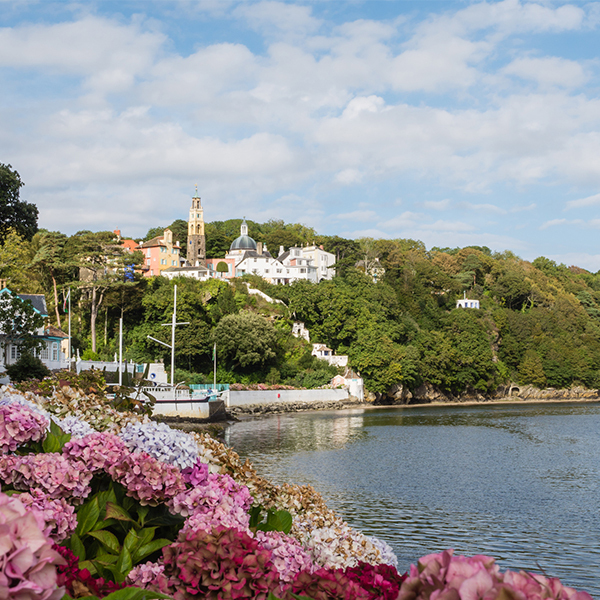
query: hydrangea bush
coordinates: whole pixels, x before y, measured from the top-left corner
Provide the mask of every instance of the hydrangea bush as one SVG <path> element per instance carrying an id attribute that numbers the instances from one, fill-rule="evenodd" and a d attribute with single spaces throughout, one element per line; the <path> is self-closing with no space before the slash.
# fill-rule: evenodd
<path id="1" fill-rule="evenodd" d="M 424 557 L 405 574 L 398 573 L 396 557 L 387 543 L 354 530 L 329 508 L 310 486 L 274 485 L 258 475 L 248 461 L 242 462 L 236 453 L 205 434 L 187 434 L 153 422 L 144 415 L 116 411 L 106 404 L 103 394 L 85 393 L 64 381 L 58 386 L 43 386 L 44 396 L 7 387 L 0 388 L 0 483 L 5 493 L 0 492 L 0 600 L 58 600 L 66 590 L 67 597 L 105 596 L 127 585 L 145 589 L 149 600 L 161 592 L 174 600 L 247 598 L 291 600 L 299 595 L 317 600 L 592 600 L 588 594 L 563 586 L 558 579 L 526 573 L 501 572 L 491 557 L 456 557 L 449 551 Z"/>

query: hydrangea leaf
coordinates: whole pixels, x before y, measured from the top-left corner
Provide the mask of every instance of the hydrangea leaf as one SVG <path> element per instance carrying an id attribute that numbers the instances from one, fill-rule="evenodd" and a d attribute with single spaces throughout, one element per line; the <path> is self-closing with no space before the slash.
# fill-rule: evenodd
<path id="1" fill-rule="evenodd" d="M 83 536 L 93 529 L 100 516 L 100 509 L 97 497 L 94 497 L 80 508 L 77 514 L 78 522 L 76 532 L 79 536 Z"/>
<path id="2" fill-rule="evenodd" d="M 97 531 L 91 531 L 87 534 L 97 539 L 110 551 L 116 554 L 120 552 L 121 547 L 119 542 L 116 536 L 112 533 L 108 531 L 102 530 Z"/>

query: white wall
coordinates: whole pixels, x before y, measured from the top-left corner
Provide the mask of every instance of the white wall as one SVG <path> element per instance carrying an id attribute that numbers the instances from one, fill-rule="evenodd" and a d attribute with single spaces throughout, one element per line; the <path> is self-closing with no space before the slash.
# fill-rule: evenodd
<path id="1" fill-rule="evenodd" d="M 298 402 L 340 401 L 349 399 L 349 393 L 347 389 L 316 389 L 312 390 L 275 390 L 253 391 L 235 391 L 229 390 L 229 399 L 228 406 L 241 406 L 253 404 L 269 404 L 271 403 Z"/>

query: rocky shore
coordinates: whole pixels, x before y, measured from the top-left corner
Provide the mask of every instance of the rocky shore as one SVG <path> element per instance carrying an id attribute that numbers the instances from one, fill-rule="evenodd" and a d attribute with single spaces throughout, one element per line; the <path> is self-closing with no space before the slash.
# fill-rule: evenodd
<path id="1" fill-rule="evenodd" d="M 499 387 L 493 394 L 484 394 L 472 389 L 456 396 L 442 391 L 430 384 L 424 384 L 412 391 L 401 385 L 394 386 L 385 394 L 369 394 L 368 401 L 375 405 L 412 405 L 458 403 L 513 401 L 600 401 L 600 390 L 576 386 L 566 389 L 557 389 L 553 388 L 539 389 L 531 385 L 519 386 L 513 384 Z"/>
<path id="2" fill-rule="evenodd" d="M 255 415 L 276 414 L 291 412 L 296 412 L 320 410 L 337 410 L 351 408 L 362 408 L 372 406 L 372 403 L 366 403 L 354 398 L 346 400 L 318 401 L 314 402 L 294 402 L 259 404 L 254 404 L 241 406 L 229 407 L 227 411 L 232 418 Z"/>

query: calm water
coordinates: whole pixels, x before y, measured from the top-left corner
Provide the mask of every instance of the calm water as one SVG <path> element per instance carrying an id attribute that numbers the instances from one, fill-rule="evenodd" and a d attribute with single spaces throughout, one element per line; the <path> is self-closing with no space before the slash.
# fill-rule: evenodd
<path id="1" fill-rule="evenodd" d="M 228 430 L 226 442 L 255 465 L 259 473 L 278 483 L 312 484 L 325 498 L 329 506 L 339 512 L 353 527 L 386 540 L 396 551 L 400 569 L 405 569 L 420 556 L 452 547 L 459 554 L 487 554 L 495 557 L 503 568 L 541 571 L 600 598 L 599 564 L 600 558 L 600 404 L 573 404 L 381 409 L 304 413 L 260 418 L 235 424 Z"/>

